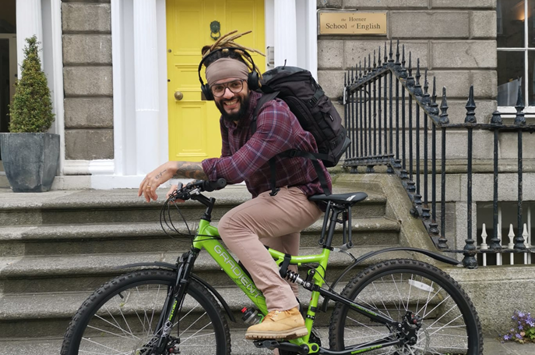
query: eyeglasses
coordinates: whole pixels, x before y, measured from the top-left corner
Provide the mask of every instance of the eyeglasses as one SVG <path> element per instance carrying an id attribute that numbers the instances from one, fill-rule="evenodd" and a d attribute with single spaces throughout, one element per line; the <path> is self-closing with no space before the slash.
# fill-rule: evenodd
<path id="1" fill-rule="evenodd" d="M 243 83 L 244 79 L 240 79 L 242 80 L 235 80 L 230 82 L 219 84 L 215 84 L 210 87 L 212 93 L 214 97 L 222 97 L 225 93 L 227 87 L 232 93 L 236 94 L 241 92 L 243 88 Z"/>

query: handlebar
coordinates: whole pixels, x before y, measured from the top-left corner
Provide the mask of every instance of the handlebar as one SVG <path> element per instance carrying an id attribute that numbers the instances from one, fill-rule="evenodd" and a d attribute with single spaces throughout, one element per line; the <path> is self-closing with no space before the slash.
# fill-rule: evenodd
<path id="1" fill-rule="evenodd" d="M 178 188 L 172 194 L 169 199 L 174 201 L 175 200 L 186 200 L 190 199 L 194 195 L 198 195 L 202 192 L 209 192 L 220 189 L 224 188 L 227 184 L 226 180 L 220 177 L 217 181 L 196 180 L 183 186 L 180 184 Z"/>

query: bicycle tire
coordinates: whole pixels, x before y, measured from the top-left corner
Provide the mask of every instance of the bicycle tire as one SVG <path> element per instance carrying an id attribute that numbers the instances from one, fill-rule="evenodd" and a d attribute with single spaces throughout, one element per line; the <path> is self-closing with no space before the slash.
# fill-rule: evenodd
<path id="1" fill-rule="evenodd" d="M 101 286 L 85 301 L 74 316 L 67 329 L 62 346 L 61 355 L 73 355 L 90 353 L 97 354 L 146 354 L 142 349 L 154 333 L 167 293 L 168 287 L 176 282 L 176 272 L 157 269 L 150 269 L 131 272 L 117 277 Z M 190 279 L 182 309 L 175 319 L 180 320 L 174 324 L 171 335 L 180 339 L 179 349 L 181 354 L 212 354 L 223 355 L 230 354 L 231 347 L 229 327 L 225 317 L 213 295 L 195 280 Z M 175 329 L 179 322 L 179 330 Z"/>
<path id="2" fill-rule="evenodd" d="M 447 274 L 432 265 L 420 261 L 405 259 L 395 259 L 378 263 L 369 267 L 350 280 L 342 292 L 343 296 L 368 307 L 378 313 L 391 317 L 400 322 L 408 311 L 414 312 L 422 318 L 422 325 L 416 333 L 416 341 L 414 345 L 393 346 L 372 350 L 368 354 L 463 354 L 478 355 L 483 354 L 483 340 L 480 322 L 476 311 L 471 301 L 460 285 Z M 371 341 L 387 337 L 393 340 L 397 339 L 398 333 L 395 329 L 389 329 L 386 325 L 375 322 L 338 302 L 332 314 L 329 330 L 330 347 L 334 350 L 342 350 Z"/>

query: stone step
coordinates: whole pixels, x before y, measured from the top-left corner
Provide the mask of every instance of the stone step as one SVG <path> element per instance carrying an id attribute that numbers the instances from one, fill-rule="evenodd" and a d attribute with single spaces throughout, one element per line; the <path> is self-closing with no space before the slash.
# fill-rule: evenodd
<path id="1" fill-rule="evenodd" d="M 174 264 L 181 253 L 174 252 L 156 253 L 99 254 L 53 256 L 35 256 L 4 258 L 0 258 L 0 289 L 5 294 L 16 294 L 48 292 L 92 291 L 111 278 L 128 270 L 121 267 L 129 264 L 145 262 L 150 263 L 157 261 Z M 202 252 L 197 259 L 194 272 L 210 283 L 216 286 L 227 286 L 231 281 L 226 277 L 221 277 L 223 274 L 218 264 L 206 252 Z M 352 262 L 351 257 L 343 253 L 332 253 L 330 257 L 327 279 L 332 280 L 348 265 Z M 381 249 L 387 246 L 364 246 L 354 247 L 351 251 L 355 256 L 362 255 L 367 252 Z M 404 257 L 410 257 L 407 252 L 382 254 L 376 258 L 364 261 L 362 265 L 369 265 L 371 262 L 395 256 Z M 314 248 L 302 248 L 300 253 L 303 255 L 318 254 L 322 251 L 320 247 Z M 302 270 L 306 270 L 303 266 Z"/>
<path id="2" fill-rule="evenodd" d="M 0 339 L 4 340 L 8 338 L 17 337 L 25 333 L 32 334 L 32 337 L 61 337 L 67 327 L 70 320 L 79 307 L 91 292 L 65 292 L 61 293 L 20 294 L 4 295 L 0 300 Z M 237 287 L 218 287 L 218 293 L 225 299 L 237 322 L 228 321 L 232 330 L 244 329 L 248 326 L 241 320 L 240 311 L 243 307 L 249 307 L 253 304 Z M 397 285 L 397 289 L 392 289 L 391 285 L 382 284 L 373 290 L 385 297 L 381 301 L 386 305 L 399 303 L 400 292 L 404 295 L 409 293 L 403 291 L 403 285 Z M 154 298 L 154 293 L 142 293 L 135 293 L 136 299 L 129 298 L 130 303 L 122 308 L 126 314 L 133 311 L 140 304 L 149 304 Z M 318 312 L 315 323 L 318 326 L 326 326 L 330 323 L 331 312 L 334 302 L 329 302 L 327 312 Z M 307 308 L 310 297 L 310 292 L 300 288 L 299 296 L 303 308 Z M 427 300 L 427 294 L 423 292 L 418 300 L 413 300 L 415 304 L 424 304 Z M 440 315 L 441 309 L 432 307 L 436 304 L 430 304 L 428 309 Z M 197 309 L 189 309 L 190 304 L 185 303 L 184 307 L 189 311 L 197 313 Z M 340 293 L 346 283 L 340 283 L 336 289 Z M 374 299 L 369 299 L 368 303 L 373 303 Z M 375 293 L 367 296 L 374 297 Z M 146 298 L 146 302 L 139 301 Z M 350 276 L 356 276 L 356 272 Z M 365 298 L 363 303 L 367 303 Z"/>
<path id="3" fill-rule="evenodd" d="M 190 246 L 190 238 L 186 236 L 180 236 L 166 228 L 167 235 L 159 223 L 149 222 L 127 223 L 67 225 L 17 226 L 3 227 L 0 231 L 0 257 L 9 257 L 29 255 L 57 255 L 109 253 L 115 251 L 123 253 L 134 252 L 162 252 L 172 250 L 188 250 Z M 352 237 L 354 245 L 379 244 L 395 244 L 399 242 L 399 223 L 386 218 L 353 219 Z M 321 234 L 323 220 L 320 220 L 302 232 L 301 247 L 317 246 Z M 335 242 L 342 243 L 342 227 L 338 224 Z M 172 223 L 179 231 L 187 232 L 186 223 Z M 195 223 L 188 223 L 189 228 L 194 230 Z M 211 224 L 217 226 L 217 221 Z"/>
<path id="4" fill-rule="evenodd" d="M 0 225 L 6 226 L 23 225 L 33 226 L 66 224 L 68 225 L 142 222 L 152 222 L 160 220 L 160 214 L 163 204 L 161 200 L 149 203 L 144 202 L 142 198 L 137 197 L 137 190 L 131 189 L 121 190 L 52 191 L 44 193 L 29 193 L 25 194 L 9 193 L 3 193 L 0 202 Z M 217 199 L 216 206 L 213 213 L 213 219 L 217 220 L 231 208 L 249 199 L 250 195 L 243 185 L 231 185 L 222 190 L 206 194 Z M 353 215 L 361 218 L 380 217 L 385 215 L 385 208 L 386 196 L 371 192 L 368 199 L 357 204 L 353 209 Z M 193 221 L 199 220 L 205 210 L 204 206 L 195 201 L 187 201 L 183 204 L 179 204 L 186 220 Z M 334 193 L 352 192 L 353 190 L 347 187 L 334 188 Z M 165 190 L 161 189 L 157 191 L 160 197 L 165 195 Z"/>

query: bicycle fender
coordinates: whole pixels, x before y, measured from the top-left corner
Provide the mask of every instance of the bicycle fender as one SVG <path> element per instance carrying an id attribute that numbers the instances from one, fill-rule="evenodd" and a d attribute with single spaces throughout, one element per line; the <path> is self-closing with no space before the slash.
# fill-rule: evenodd
<path id="1" fill-rule="evenodd" d="M 135 263 L 119 266 L 115 268 L 118 269 L 127 269 L 131 268 L 144 267 L 146 266 L 151 267 L 155 267 L 172 270 L 176 271 L 178 268 L 176 264 L 172 264 L 163 262 L 143 262 L 141 263 Z"/>
<path id="2" fill-rule="evenodd" d="M 429 250 L 411 247 L 391 247 L 367 253 L 358 258 L 341 273 L 335 280 L 331 286 L 329 290 L 333 291 L 338 282 L 350 271 L 363 261 L 379 254 L 387 252 L 398 251 L 408 251 L 420 253 L 432 258 L 438 261 L 446 263 L 452 265 L 457 265 L 461 263 L 461 262 L 457 260 L 437 253 Z M 330 299 L 327 297 L 325 297 L 321 307 L 322 311 L 326 311 L 327 305 Z"/>
<path id="3" fill-rule="evenodd" d="M 224 309 L 232 322 L 237 322 L 229 307 L 227 303 L 224 299 L 215 288 L 202 279 L 196 275 L 192 273 L 192 278 L 205 288 L 219 301 L 221 305 Z M 162 262 L 144 262 L 138 263 L 129 264 L 117 267 L 118 269 L 122 269 L 142 267 L 156 267 L 176 271 L 178 270 L 178 265 Z"/>

